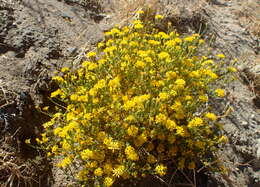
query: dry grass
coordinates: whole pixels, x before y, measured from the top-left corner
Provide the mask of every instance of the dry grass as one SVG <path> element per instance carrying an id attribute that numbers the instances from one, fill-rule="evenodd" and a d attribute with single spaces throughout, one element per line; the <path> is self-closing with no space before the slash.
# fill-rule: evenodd
<path id="1" fill-rule="evenodd" d="M 256 1 L 252 0 L 244 0 L 242 4 L 241 5 L 241 9 L 236 13 L 239 15 L 239 19 L 242 24 L 246 25 L 246 29 L 253 34 L 258 37 L 260 37 L 260 3 Z"/>
<path id="2" fill-rule="evenodd" d="M 116 23 L 118 23 L 118 25 L 124 25 L 129 24 L 131 20 L 132 20 L 137 16 L 136 13 L 138 10 L 142 10 L 146 11 L 149 10 L 149 11 L 154 13 L 154 14 L 159 11 L 160 7 L 160 5 L 159 0 L 113 0 L 113 3 L 112 3 L 114 7 L 112 7 L 113 11 L 113 17 Z"/>
<path id="3" fill-rule="evenodd" d="M 33 186 L 33 182 L 34 184 L 36 182 L 32 175 L 34 172 L 29 165 L 21 160 L 19 160 L 15 151 L 12 147 L 9 147 L 7 142 L 2 139 L 1 140 L 2 144 L 0 150 L 0 186 L 2 185 L 7 187 L 10 186 L 10 187 L 15 186 L 19 187 L 20 186 Z"/>

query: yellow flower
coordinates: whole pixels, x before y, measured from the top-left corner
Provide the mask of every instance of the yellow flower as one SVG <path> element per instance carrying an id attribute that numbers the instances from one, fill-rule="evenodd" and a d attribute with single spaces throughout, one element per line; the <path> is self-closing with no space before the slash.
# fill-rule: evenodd
<path id="1" fill-rule="evenodd" d="M 149 40 L 148 43 L 152 45 L 159 45 L 161 43 L 159 41 L 153 40 Z"/>
<path id="2" fill-rule="evenodd" d="M 59 167 L 64 168 L 68 166 L 70 163 L 71 165 L 72 159 L 69 157 L 67 157 L 63 159 L 63 160 L 56 165 Z"/>
<path id="3" fill-rule="evenodd" d="M 92 52 L 87 53 L 87 55 L 86 56 L 90 58 L 91 57 L 92 57 L 96 56 L 96 52 L 90 51 Z"/>
<path id="4" fill-rule="evenodd" d="M 211 112 L 207 113 L 206 112 L 205 117 L 213 121 L 216 121 L 217 119 L 216 115 L 213 113 L 209 113 Z"/>
<path id="5" fill-rule="evenodd" d="M 153 63 L 151 62 L 153 61 L 151 57 L 145 57 L 144 60 L 149 63 Z"/>
<path id="6" fill-rule="evenodd" d="M 177 126 L 176 129 L 177 129 L 176 134 L 182 136 L 182 137 L 186 137 L 189 136 L 189 135 L 185 127 L 181 126 Z"/>
<path id="7" fill-rule="evenodd" d="M 223 143 L 227 143 L 228 142 L 228 138 L 226 136 L 222 135 L 219 139 L 219 142 Z"/>
<path id="8" fill-rule="evenodd" d="M 144 26 L 141 24 L 137 24 L 133 27 L 136 29 L 142 29 Z"/>
<path id="9" fill-rule="evenodd" d="M 131 136 L 135 137 L 138 133 L 138 128 L 136 126 L 132 125 L 127 129 L 127 132 L 130 137 Z"/>
<path id="10" fill-rule="evenodd" d="M 73 101 L 77 101 L 78 99 L 78 95 L 74 94 L 73 93 L 70 97 L 70 100 Z"/>
<path id="11" fill-rule="evenodd" d="M 62 71 L 64 73 L 69 71 L 69 68 L 68 67 L 64 67 L 61 69 L 61 73 Z"/>
<path id="12" fill-rule="evenodd" d="M 208 96 L 206 95 L 200 95 L 199 97 L 200 101 L 205 102 L 209 101 L 208 100 Z"/>
<path id="13" fill-rule="evenodd" d="M 235 67 L 229 66 L 228 69 L 228 71 L 233 72 L 237 72 L 237 69 Z"/>
<path id="14" fill-rule="evenodd" d="M 106 177 L 104 181 L 104 185 L 107 187 L 109 187 L 113 185 L 114 181 L 111 177 Z"/>
<path id="15" fill-rule="evenodd" d="M 120 87 L 120 79 L 118 76 L 116 77 L 112 80 L 110 80 L 108 84 L 111 88 L 115 88 Z"/>
<path id="16" fill-rule="evenodd" d="M 191 76 L 189 77 L 195 78 L 199 78 L 200 76 L 200 75 L 199 71 L 195 70 L 197 71 L 191 71 L 189 75 Z"/>
<path id="17" fill-rule="evenodd" d="M 156 166 L 155 170 L 156 174 L 160 174 L 158 175 L 163 176 L 165 175 L 167 171 L 167 167 L 162 164 L 160 164 Z"/>
<path id="18" fill-rule="evenodd" d="M 139 14 L 144 14 L 144 11 L 142 10 L 140 10 L 135 13 Z"/>
<path id="19" fill-rule="evenodd" d="M 189 37 L 185 37 L 184 40 L 184 41 L 191 42 L 196 39 L 195 38 L 194 36 L 187 36 Z"/>
<path id="20" fill-rule="evenodd" d="M 30 139 L 26 139 L 25 142 L 26 144 L 30 144 L 31 143 Z"/>
<path id="21" fill-rule="evenodd" d="M 225 58 L 225 55 L 223 54 L 217 54 L 216 56 L 220 58 Z"/>
<path id="22" fill-rule="evenodd" d="M 92 71 L 93 70 L 97 68 L 99 66 L 95 63 L 90 63 L 88 66 L 88 70 Z"/>
<path id="23" fill-rule="evenodd" d="M 184 87 L 186 83 L 185 80 L 181 79 L 177 79 L 175 82 L 175 84 L 179 87 Z"/>
<path id="24" fill-rule="evenodd" d="M 199 117 L 195 117 L 195 118 L 191 120 L 188 124 L 188 127 L 191 128 L 201 126 L 203 125 L 203 120 Z"/>
<path id="25" fill-rule="evenodd" d="M 164 32 L 159 32 L 158 35 L 163 39 L 169 39 L 171 37 L 169 35 Z"/>
<path id="26" fill-rule="evenodd" d="M 85 160 L 90 159 L 94 157 L 94 155 L 93 151 L 89 150 L 90 149 L 85 149 L 85 150 L 81 152 L 81 156 L 83 160 Z"/>
<path id="27" fill-rule="evenodd" d="M 104 45 L 104 43 L 103 42 L 99 42 L 97 46 L 98 48 L 102 48 Z"/>
<path id="28" fill-rule="evenodd" d="M 58 149 L 58 146 L 56 145 L 53 146 L 51 151 L 53 152 L 51 153 L 55 153 Z"/>
<path id="29" fill-rule="evenodd" d="M 216 89 L 215 92 L 218 97 L 224 97 L 225 95 L 225 90 L 221 89 Z"/>
<path id="30" fill-rule="evenodd" d="M 120 142 L 116 141 L 112 141 L 108 144 L 107 145 L 108 149 L 109 149 L 113 151 L 118 150 L 122 147 L 121 146 Z"/>
<path id="31" fill-rule="evenodd" d="M 144 68 L 145 67 L 145 63 L 142 61 L 137 61 L 135 64 L 136 67 Z"/>
<path id="32" fill-rule="evenodd" d="M 110 31 L 112 35 L 119 34 L 120 34 L 120 30 L 116 28 L 114 28 Z"/>
<path id="33" fill-rule="evenodd" d="M 113 169 L 113 176 L 115 176 L 119 178 L 119 177 L 123 175 L 125 171 L 125 167 L 122 165 L 118 166 L 118 167 Z"/>
<path id="34" fill-rule="evenodd" d="M 62 91 L 59 89 L 57 89 L 57 90 L 51 93 L 51 98 L 55 97 L 59 95 L 62 95 Z"/>
<path id="35" fill-rule="evenodd" d="M 111 172 L 113 171 L 113 168 L 111 164 L 110 163 L 106 163 L 103 167 L 104 171 L 104 173 L 108 175 L 112 173 Z"/>
<path id="36" fill-rule="evenodd" d="M 176 73 L 172 71 L 168 71 L 166 74 L 167 79 L 170 80 L 176 78 L 177 74 Z"/>
<path id="37" fill-rule="evenodd" d="M 62 82 L 64 82 L 64 79 L 62 77 L 58 76 L 54 76 L 53 78 L 52 76 L 52 80 L 54 80 L 61 83 Z"/>
<path id="38" fill-rule="evenodd" d="M 158 54 L 159 59 L 165 59 L 170 58 L 170 55 L 166 52 L 162 52 Z"/>
<path id="39" fill-rule="evenodd" d="M 177 125 L 176 125 L 175 121 L 171 120 L 168 119 L 166 122 L 166 128 L 170 131 L 174 131 L 172 130 L 176 129 Z"/>
<path id="40" fill-rule="evenodd" d="M 94 174 L 97 176 L 102 176 L 103 174 L 103 170 L 101 168 L 97 168 L 96 170 L 95 168 Z"/>
<path id="41" fill-rule="evenodd" d="M 162 101 L 164 101 L 168 99 L 169 97 L 168 93 L 164 92 L 161 92 L 159 95 L 159 99 Z"/>
<path id="42" fill-rule="evenodd" d="M 164 18 L 164 16 L 157 14 L 155 17 L 155 19 L 159 19 L 157 20 L 162 19 Z"/>
<path id="43" fill-rule="evenodd" d="M 127 157 L 127 159 L 135 161 L 139 160 L 139 157 L 135 150 L 132 146 L 127 146 L 125 149 L 125 153 Z"/>
<path id="44" fill-rule="evenodd" d="M 158 123 L 162 123 L 166 121 L 167 119 L 167 117 L 163 114 L 161 113 L 157 115 L 156 118 L 156 122 Z"/>
<path id="45" fill-rule="evenodd" d="M 147 137 L 144 133 L 142 134 L 135 139 L 134 142 L 136 147 L 140 147 L 141 146 L 145 143 L 147 142 Z"/>

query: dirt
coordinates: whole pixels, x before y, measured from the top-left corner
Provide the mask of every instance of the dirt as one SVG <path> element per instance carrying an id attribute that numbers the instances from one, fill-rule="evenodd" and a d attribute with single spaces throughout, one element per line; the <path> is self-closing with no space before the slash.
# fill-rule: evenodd
<path id="1" fill-rule="evenodd" d="M 96 1 L 90 0 L 0 0 L 0 130 L 1 134 L 0 151 L 0 160 L 9 159 L 18 166 L 26 162 L 35 174 L 20 186 L 27 186 L 30 182 L 35 186 L 65 186 L 63 175 L 59 170 L 51 170 L 51 165 L 47 165 L 48 161 L 43 159 L 34 164 L 35 157 L 40 158 L 41 154 L 24 143 L 25 139 L 37 136 L 41 130 L 41 124 L 48 119 L 35 109 L 36 105 L 43 106 L 49 103 L 48 95 L 55 87 L 50 80 L 53 73 L 61 67 L 79 61 L 84 52 L 89 50 L 99 41 L 103 40 L 103 32 L 108 30 L 115 24 L 127 24 L 134 16 L 133 12 L 147 5 L 154 11 L 157 11 L 165 16 L 167 21 L 171 21 L 174 27 L 181 33 L 186 33 L 200 32 L 209 43 L 209 47 L 216 53 L 222 52 L 230 59 L 237 58 L 238 80 L 227 86 L 228 96 L 224 102 L 215 102 L 216 109 L 222 114 L 224 110 L 230 107 L 232 111 L 223 121 L 225 134 L 229 137 L 229 143 L 219 154 L 228 169 L 228 175 L 209 173 L 199 186 L 245 186 L 256 187 L 260 186 L 260 76 L 260 16 L 260 3 L 255 0 L 176 0 L 123 1 L 103 0 Z M 12 169 L 5 173 L 6 177 L 0 177 L 0 184 L 8 186 L 17 186 L 18 182 L 11 184 L 8 180 L 8 176 L 16 176 Z M 136 186 L 143 186 L 150 185 L 151 181 L 144 180 Z M 165 186 L 159 182 L 153 182 L 153 186 Z M 15 154 L 13 158 L 4 156 L 10 153 Z M 0 169 L 1 176 L 5 170 Z M 26 175 L 31 172 L 28 170 Z"/>

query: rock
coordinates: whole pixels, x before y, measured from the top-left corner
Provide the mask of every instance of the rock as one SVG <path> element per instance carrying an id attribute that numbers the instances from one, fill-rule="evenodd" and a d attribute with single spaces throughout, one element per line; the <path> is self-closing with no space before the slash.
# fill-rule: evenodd
<path id="1" fill-rule="evenodd" d="M 67 48 L 68 53 L 69 51 L 69 55 L 72 55 L 76 53 L 77 49 L 76 47 L 69 47 L 70 48 Z"/>

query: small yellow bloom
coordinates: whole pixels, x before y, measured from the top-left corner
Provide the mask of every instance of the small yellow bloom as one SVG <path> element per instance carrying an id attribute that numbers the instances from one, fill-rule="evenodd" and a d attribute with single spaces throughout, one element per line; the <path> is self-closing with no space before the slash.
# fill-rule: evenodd
<path id="1" fill-rule="evenodd" d="M 217 119 L 216 115 L 213 113 L 207 113 L 206 112 L 205 117 L 213 121 L 216 121 Z"/>
<path id="2" fill-rule="evenodd" d="M 63 159 L 63 160 L 56 165 L 59 167 L 64 168 L 68 166 L 70 163 L 71 165 L 72 159 L 69 157 L 67 157 Z"/>
<path id="3" fill-rule="evenodd" d="M 200 95 L 199 98 L 200 101 L 203 102 L 208 102 L 208 96 L 206 95 Z"/>
<path id="4" fill-rule="evenodd" d="M 118 166 L 118 167 L 113 169 L 113 176 L 115 176 L 119 178 L 119 177 L 123 175 L 125 171 L 125 167 L 122 165 Z"/>
<path id="5" fill-rule="evenodd" d="M 161 176 L 164 176 L 165 175 L 167 171 L 167 167 L 162 164 L 160 164 L 156 166 L 155 171 L 155 172 Z"/>
<path id="6" fill-rule="evenodd" d="M 222 135 L 219 139 L 219 142 L 223 143 L 227 143 L 228 142 L 228 138 L 226 136 Z"/>
<path id="7" fill-rule="evenodd" d="M 104 44 L 103 42 L 99 42 L 97 47 L 100 48 L 101 48 L 105 45 Z"/>
<path id="8" fill-rule="evenodd" d="M 89 150 L 90 149 L 85 149 L 85 150 L 81 152 L 81 156 L 83 160 L 85 160 L 90 159 L 94 157 L 94 155 L 93 151 Z"/>
<path id="9" fill-rule="evenodd" d="M 25 142 L 26 144 L 30 144 L 31 143 L 30 139 L 26 139 Z"/>
<path id="10" fill-rule="evenodd" d="M 54 80 L 58 82 L 64 82 L 64 79 L 62 77 L 58 76 L 54 76 L 53 78 L 52 76 L 52 80 Z"/>
<path id="11" fill-rule="evenodd" d="M 56 145 L 53 146 L 51 151 L 53 152 L 51 153 L 55 153 L 58 149 L 58 146 Z"/>
<path id="12" fill-rule="evenodd" d="M 167 119 L 167 117 L 163 114 L 161 113 L 157 115 L 156 118 L 156 122 L 158 123 L 162 123 L 166 121 Z"/>
<path id="13" fill-rule="evenodd" d="M 129 136 L 133 136 L 133 137 L 137 135 L 138 133 L 138 128 L 136 126 L 132 125 L 127 129 L 127 132 Z"/>
<path id="14" fill-rule="evenodd" d="M 44 106 L 46 107 L 42 107 L 44 108 L 41 110 L 46 111 L 49 109 L 49 106 Z"/>
<path id="15" fill-rule="evenodd" d="M 166 122 L 166 128 L 170 131 L 174 131 L 172 130 L 176 129 L 177 125 L 176 125 L 175 121 L 171 120 L 168 119 Z"/>
<path id="16" fill-rule="evenodd" d="M 167 79 L 170 80 L 176 78 L 177 74 L 176 73 L 172 71 L 168 71 L 166 74 Z"/>
<path id="17" fill-rule="evenodd" d="M 103 170 L 101 168 L 97 168 L 96 170 L 95 168 L 94 174 L 97 176 L 102 176 L 103 174 Z"/>
<path id="18" fill-rule="evenodd" d="M 225 90 L 221 89 L 216 89 L 215 92 L 218 97 L 224 97 L 225 95 Z"/>
<path id="19" fill-rule="evenodd" d="M 142 10 L 140 10 L 135 13 L 139 14 L 144 14 L 144 11 Z"/>
<path id="20" fill-rule="evenodd" d="M 168 93 L 164 92 L 160 92 L 162 93 L 159 93 L 159 99 L 162 101 L 164 101 L 168 99 L 169 97 Z"/>
<path id="21" fill-rule="evenodd" d="M 69 68 L 68 67 L 64 67 L 61 69 L 61 73 L 62 71 L 64 73 L 69 71 Z"/>
<path id="22" fill-rule="evenodd" d="M 166 52 L 162 52 L 158 54 L 159 59 L 166 59 L 170 57 L 170 55 Z"/>
<path id="23" fill-rule="evenodd" d="M 92 52 L 87 53 L 87 55 L 86 56 L 90 58 L 91 57 L 95 57 L 96 56 L 96 52 L 90 51 Z"/>
<path id="24" fill-rule="evenodd" d="M 139 157 L 135 150 L 132 146 L 127 146 L 125 150 L 125 152 L 127 159 L 135 161 L 139 160 Z"/>
<path id="25" fill-rule="evenodd" d="M 220 58 L 225 58 L 225 55 L 223 54 L 217 54 L 216 56 Z"/>
<path id="26" fill-rule="evenodd" d="M 157 20 L 162 19 L 165 17 L 159 14 L 158 13 L 155 17 L 155 19 L 159 19 Z"/>
<path id="27" fill-rule="evenodd" d="M 107 187 L 109 187 L 113 185 L 114 181 L 112 178 L 108 177 L 106 177 L 104 181 L 104 185 Z"/>
<path id="28" fill-rule="evenodd" d="M 175 82 L 176 86 L 180 88 L 183 88 L 184 87 L 186 83 L 185 80 L 181 79 L 177 79 Z"/>
<path id="29" fill-rule="evenodd" d="M 137 24 L 133 27 L 136 29 L 142 29 L 144 26 L 141 24 Z"/>
<path id="30" fill-rule="evenodd" d="M 145 63 L 142 61 L 137 61 L 135 64 L 136 67 L 144 68 L 145 67 Z"/>
<path id="31" fill-rule="evenodd" d="M 233 72 L 237 72 L 237 69 L 235 67 L 229 66 L 228 69 L 228 71 Z"/>
<path id="32" fill-rule="evenodd" d="M 195 117 L 195 118 L 191 120 L 188 124 L 188 126 L 189 128 L 198 127 L 203 125 L 203 120 L 199 117 Z"/>
<path id="33" fill-rule="evenodd" d="M 73 93 L 70 97 L 70 100 L 73 101 L 77 101 L 78 97 L 78 95 L 74 94 Z"/>

